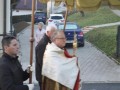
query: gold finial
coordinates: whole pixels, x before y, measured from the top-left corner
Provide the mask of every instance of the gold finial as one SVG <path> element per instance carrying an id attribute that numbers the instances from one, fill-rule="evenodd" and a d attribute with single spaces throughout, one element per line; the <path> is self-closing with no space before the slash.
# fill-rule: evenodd
<path id="1" fill-rule="evenodd" d="M 77 45 L 77 35 L 74 31 L 74 35 L 73 48 L 73 55 L 77 54 L 76 53 Z"/>

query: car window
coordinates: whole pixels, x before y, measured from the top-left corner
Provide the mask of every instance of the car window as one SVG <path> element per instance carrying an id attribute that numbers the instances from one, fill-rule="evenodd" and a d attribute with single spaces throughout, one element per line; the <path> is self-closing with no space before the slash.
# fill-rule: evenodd
<path id="1" fill-rule="evenodd" d="M 77 29 L 77 25 L 76 25 L 68 24 L 70 25 L 66 25 L 65 29 Z M 64 25 L 59 25 L 58 29 L 59 28 L 60 29 L 64 29 Z"/>
<path id="2" fill-rule="evenodd" d="M 62 16 L 51 16 L 51 19 L 62 19 Z"/>
<path id="3" fill-rule="evenodd" d="M 36 12 L 35 15 L 38 16 L 45 16 L 45 13 Z"/>

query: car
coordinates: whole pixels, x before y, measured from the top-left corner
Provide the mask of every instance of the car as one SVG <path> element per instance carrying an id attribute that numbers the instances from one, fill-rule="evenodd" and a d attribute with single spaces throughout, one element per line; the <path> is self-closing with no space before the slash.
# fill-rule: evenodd
<path id="1" fill-rule="evenodd" d="M 47 22 L 49 23 L 47 24 L 54 23 L 56 25 L 60 23 L 64 23 L 65 20 L 62 14 L 50 14 L 50 16 Z"/>
<path id="2" fill-rule="evenodd" d="M 45 12 L 40 11 L 36 11 L 34 17 L 34 21 L 35 23 L 44 22 L 42 23 L 46 24 L 47 17 L 47 13 Z"/>
<path id="3" fill-rule="evenodd" d="M 77 23 L 73 22 L 66 22 L 65 30 L 64 30 L 66 38 L 66 44 L 72 44 L 74 40 L 74 36 L 76 33 L 77 45 L 80 46 L 84 47 L 84 36 L 83 32 L 81 28 Z M 60 23 L 58 26 L 59 31 L 60 30 L 63 30 L 64 28 L 64 23 Z"/>

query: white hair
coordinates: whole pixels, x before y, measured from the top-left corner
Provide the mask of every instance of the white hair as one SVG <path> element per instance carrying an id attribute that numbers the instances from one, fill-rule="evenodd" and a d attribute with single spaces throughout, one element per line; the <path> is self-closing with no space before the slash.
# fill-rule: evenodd
<path id="1" fill-rule="evenodd" d="M 43 22 L 39 22 L 38 24 L 44 26 L 44 23 Z"/>
<path id="2" fill-rule="evenodd" d="M 53 41 L 54 41 L 57 36 L 61 35 L 61 32 L 63 35 L 63 30 L 57 30 L 50 36 L 50 40 Z"/>
<path id="3" fill-rule="evenodd" d="M 56 25 L 52 23 L 53 24 L 48 24 L 46 27 L 46 34 L 47 32 L 47 31 L 51 31 L 53 28 L 57 30 L 57 26 Z"/>

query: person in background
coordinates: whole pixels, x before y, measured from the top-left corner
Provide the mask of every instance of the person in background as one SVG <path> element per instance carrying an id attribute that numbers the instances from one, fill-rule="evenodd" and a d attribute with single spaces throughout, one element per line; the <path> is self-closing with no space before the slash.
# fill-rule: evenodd
<path id="1" fill-rule="evenodd" d="M 38 28 L 35 32 L 35 47 L 42 38 L 45 33 L 45 29 L 43 29 L 43 25 L 45 25 L 41 22 L 38 23 Z"/>
<path id="2" fill-rule="evenodd" d="M 5 36 L 2 40 L 1 44 L 2 43 L 3 50 L 3 54 L 0 59 L 0 90 L 32 90 L 34 89 L 34 85 L 32 84 L 28 84 L 24 85 L 23 82 L 24 81 L 28 79 L 30 75 L 29 76 L 31 66 L 30 68 L 30 66 L 28 67 L 27 68 L 24 72 L 22 68 L 22 67 L 18 59 L 18 56 L 17 55 L 19 51 L 19 44 L 16 38 L 17 37 L 11 36 Z"/>
<path id="3" fill-rule="evenodd" d="M 79 68 L 77 64 L 77 57 L 70 55 L 64 47 L 65 47 L 66 42 L 66 38 L 64 32 L 64 31 L 57 30 L 56 33 L 55 31 L 51 37 L 51 39 L 52 43 L 47 45 L 46 48 L 43 59 L 42 74 L 44 76 L 44 80 L 43 80 L 44 85 L 42 86 L 45 86 L 43 90 L 79 90 L 80 81 L 79 74 Z"/>
<path id="4" fill-rule="evenodd" d="M 46 48 L 46 45 L 51 42 L 50 37 L 53 33 L 53 32 L 57 30 L 57 28 L 55 24 L 49 24 L 46 28 L 46 32 L 43 37 L 39 42 L 37 46 L 35 48 L 35 54 L 36 62 L 35 66 L 36 74 L 36 80 L 38 81 L 40 88 L 40 90 L 44 90 L 42 88 L 42 77 L 41 72 L 42 68 L 43 58 L 44 52 Z"/>

